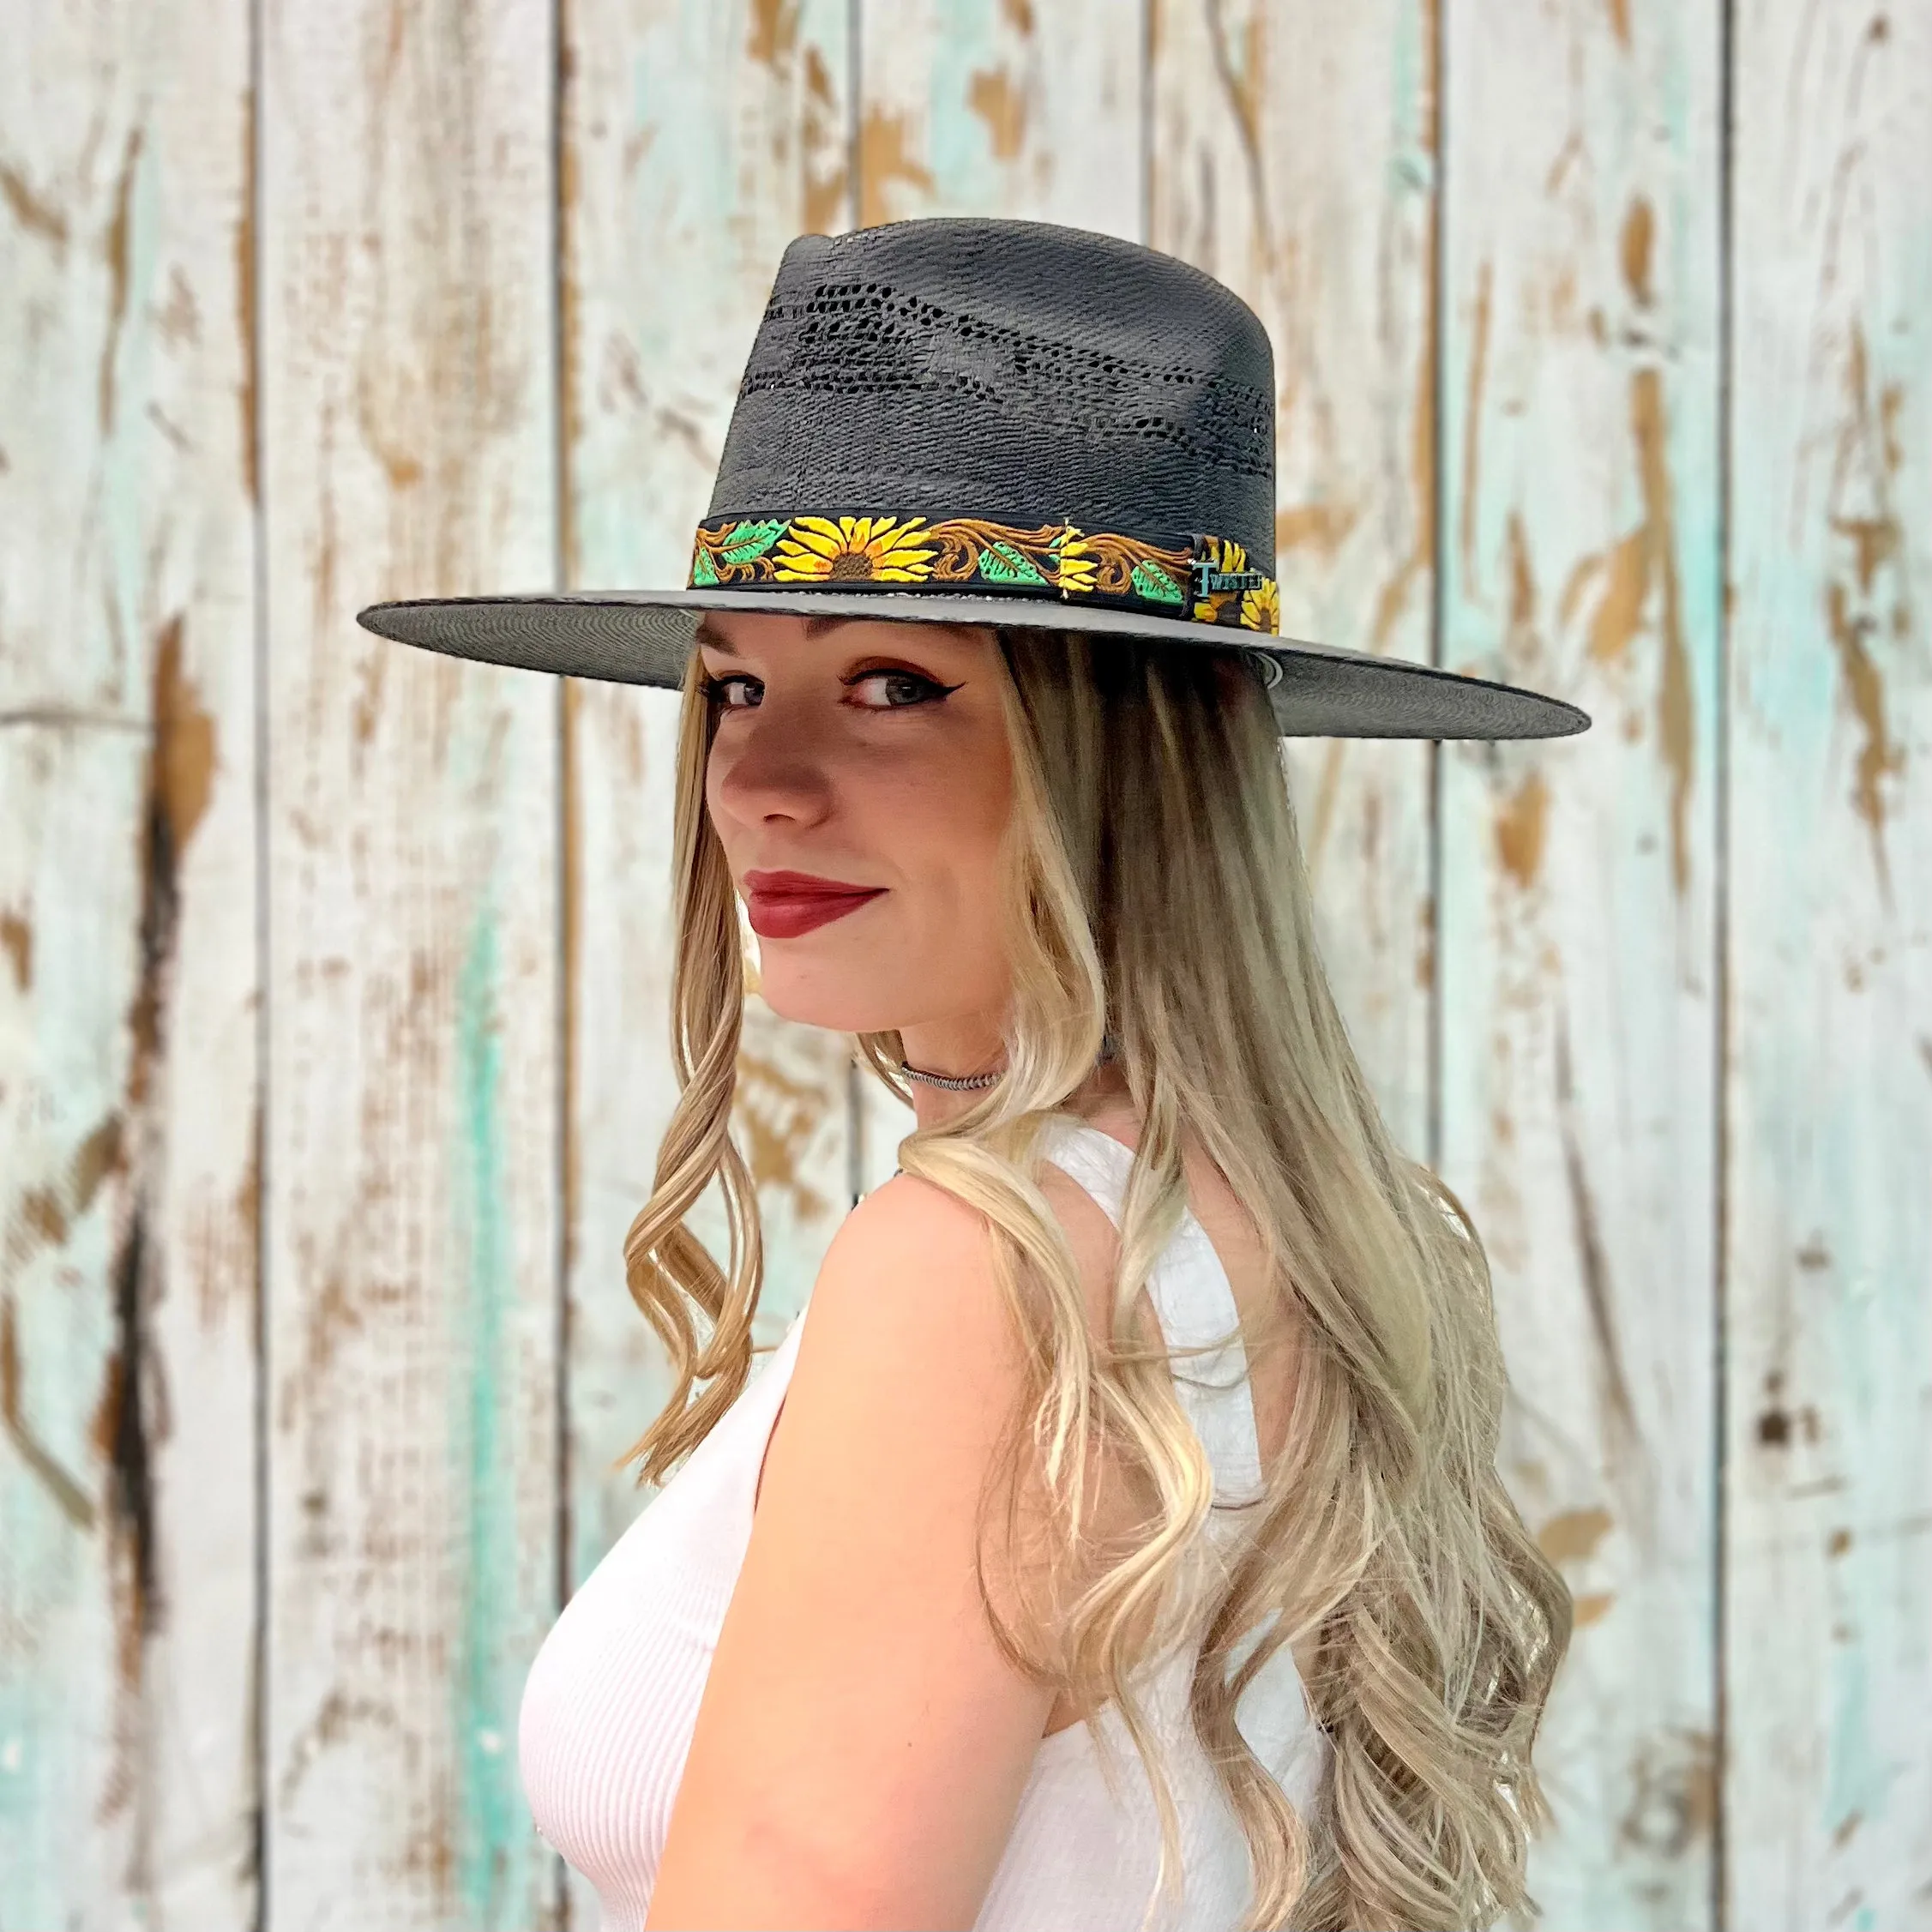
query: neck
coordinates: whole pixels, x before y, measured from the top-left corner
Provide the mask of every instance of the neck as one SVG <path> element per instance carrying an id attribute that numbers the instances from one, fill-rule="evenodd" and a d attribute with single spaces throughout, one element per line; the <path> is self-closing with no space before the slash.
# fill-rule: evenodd
<path id="1" fill-rule="evenodd" d="M 997 1025 L 978 1014 L 900 1030 L 906 1063 L 926 1072 L 952 1077 L 972 1076 L 999 1069 L 1004 1064 L 1004 1046 Z M 948 1091 L 915 1081 L 911 1083 L 916 1121 L 923 1129 L 955 1118 L 984 1097 L 984 1090 Z"/>
<path id="2" fill-rule="evenodd" d="M 999 1069 L 1004 1063 L 1004 1046 L 998 1026 L 977 1017 L 901 1030 L 900 1039 L 906 1063 L 924 1072 L 952 1077 L 970 1076 Z M 984 1098 L 985 1090 L 950 1090 L 911 1081 L 916 1122 L 922 1130 L 953 1120 Z M 1074 1112 L 1081 1113 L 1126 1098 L 1129 1089 L 1117 1063 L 1103 1063 L 1096 1068 L 1066 1103 Z"/>

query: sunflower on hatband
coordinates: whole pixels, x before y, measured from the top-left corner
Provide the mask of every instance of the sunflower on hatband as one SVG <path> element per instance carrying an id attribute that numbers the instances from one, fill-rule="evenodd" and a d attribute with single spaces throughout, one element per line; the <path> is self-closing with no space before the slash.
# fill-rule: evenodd
<path id="1" fill-rule="evenodd" d="M 1279 593 L 1277 581 L 1270 578 L 1257 587 L 1249 589 L 1243 593 L 1240 618 L 1243 628 L 1273 634 L 1279 630 Z"/>
<path id="2" fill-rule="evenodd" d="M 922 518 L 800 516 L 791 519 L 785 535 L 775 546 L 773 575 L 778 581 L 810 581 L 845 579 L 904 582 L 923 581 L 930 575 L 934 553 Z"/>

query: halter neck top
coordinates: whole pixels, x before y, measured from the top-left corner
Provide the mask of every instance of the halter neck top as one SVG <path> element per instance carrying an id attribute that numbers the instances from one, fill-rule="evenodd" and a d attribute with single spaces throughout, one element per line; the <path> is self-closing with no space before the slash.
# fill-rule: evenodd
<path id="1" fill-rule="evenodd" d="M 527 1680 L 519 1720 L 519 1766 L 537 1830 L 598 1892 L 603 1932 L 641 1932 L 715 1641 L 749 1539 L 757 1478 L 809 1309 L 810 1301 L 726 1414 L 635 1519 L 569 1601 L 537 1654 Z M 1117 1708 L 1107 1705 L 1092 1722 L 1106 1733 L 1116 1774 L 1109 1783 L 1091 1724 L 1078 1721 L 1041 1739 L 1006 1848 L 974 1924 L 976 1932 L 1133 1932 L 1153 1899 L 1160 1836 L 1153 1790 Z M 1221 1514 L 1261 1491 L 1260 1454 L 1236 1302 L 1215 1249 L 1192 1213 L 1186 1214 L 1149 1275 L 1149 1294 L 1170 1349 L 1225 1340 L 1222 1349 L 1175 1363 L 1176 1392 L 1215 1470 L 1216 1500 L 1207 1528 L 1217 1544 L 1245 1533 L 1243 1519 Z M 1153 1932 L 1234 1932 L 1250 1900 L 1251 1875 L 1245 1842 L 1187 1714 L 1194 1653 L 1183 1651 L 1142 1678 L 1144 1705 L 1159 1740 L 1182 1832 L 1178 1904 L 1150 1921 Z M 1289 1646 L 1282 1646 L 1243 1695 L 1237 1718 L 1244 1739 L 1311 1826 L 1332 1748 L 1313 1722 Z M 1113 1137 L 1068 1118 L 1050 1127 L 1042 1155 L 1085 1189 L 1118 1226 L 1133 1153 Z"/>

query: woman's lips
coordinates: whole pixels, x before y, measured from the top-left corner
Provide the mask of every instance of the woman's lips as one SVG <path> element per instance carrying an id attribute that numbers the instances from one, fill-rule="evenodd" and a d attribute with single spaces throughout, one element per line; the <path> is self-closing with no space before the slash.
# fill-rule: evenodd
<path id="1" fill-rule="evenodd" d="M 847 915 L 881 894 L 885 888 L 870 888 L 795 872 L 752 870 L 743 879 L 749 924 L 761 938 L 781 939 L 798 936 Z"/>

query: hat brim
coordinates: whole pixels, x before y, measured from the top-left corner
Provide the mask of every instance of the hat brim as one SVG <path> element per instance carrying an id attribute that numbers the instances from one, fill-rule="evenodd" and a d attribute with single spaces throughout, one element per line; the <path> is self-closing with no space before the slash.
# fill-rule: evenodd
<path id="1" fill-rule="evenodd" d="M 822 589 L 748 590 L 706 588 L 541 593 L 400 600 L 375 604 L 358 612 L 357 623 L 378 635 L 458 657 L 560 675 L 675 689 L 682 685 L 701 614 L 722 610 L 1085 631 L 1202 647 L 1247 649 L 1279 669 L 1269 694 L 1284 736 L 1496 740 L 1568 736 L 1590 728 L 1591 717 L 1574 705 L 1522 688 L 1348 648 L 1042 598 Z"/>

